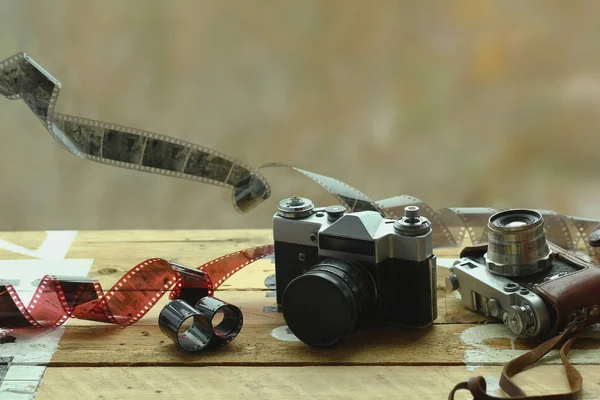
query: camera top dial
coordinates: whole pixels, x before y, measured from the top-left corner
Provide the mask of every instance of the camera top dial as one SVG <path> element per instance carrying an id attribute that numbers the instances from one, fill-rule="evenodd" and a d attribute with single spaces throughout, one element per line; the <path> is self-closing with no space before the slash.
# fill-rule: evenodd
<path id="1" fill-rule="evenodd" d="M 293 219 L 297 219 L 304 218 L 312 214 L 314 208 L 314 204 L 310 199 L 294 196 L 295 197 L 288 198 L 281 200 L 278 204 L 278 214 L 285 218 Z"/>

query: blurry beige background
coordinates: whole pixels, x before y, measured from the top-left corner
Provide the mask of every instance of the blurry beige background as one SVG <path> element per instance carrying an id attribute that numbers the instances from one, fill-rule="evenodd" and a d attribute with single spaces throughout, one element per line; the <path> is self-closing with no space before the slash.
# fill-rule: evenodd
<path id="1" fill-rule="evenodd" d="M 64 84 L 56 111 L 163 133 L 205 145 L 255 165 L 270 161 L 285 162 L 348 182 L 376 199 L 409 193 L 437 208 L 455 206 L 529 207 L 600 218 L 599 154 L 600 94 L 600 2 L 485 0 L 438 1 L 260 0 L 255 1 L 63 0 L 0 0 L 0 59 L 25 50 Z M 0 230 L 269 227 L 277 200 L 297 193 L 324 205 L 335 201 L 312 182 L 288 170 L 264 171 L 274 190 L 272 198 L 249 215 L 236 214 L 226 189 L 98 164 L 76 158 L 59 147 L 23 103 L 0 99 Z"/>

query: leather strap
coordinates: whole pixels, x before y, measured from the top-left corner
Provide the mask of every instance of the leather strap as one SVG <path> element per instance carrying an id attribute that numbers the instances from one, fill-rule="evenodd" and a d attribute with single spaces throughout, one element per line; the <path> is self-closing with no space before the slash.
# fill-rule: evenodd
<path id="1" fill-rule="evenodd" d="M 503 391 L 511 398 L 526 400 L 576 400 L 580 397 L 582 386 L 582 378 L 580 374 L 568 359 L 568 353 L 578 336 L 574 334 L 584 328 L 586 320 L 585 314 L 579 316 L 568 325 L 562 333 L 548 340 L 532 350 L 507 363 L 503 369 L 499 384 Z M 561 394 L 527 396 L 523 390 L 510 379 L 532 365 L 565 340 L 561 348 L 560 353 L 571 390 L 570 392 Z M 486 389 L 486 380 L 481 376 L 476 376 L 456 385 L 448 396 L 448 400 L 453 400 L 456 392 L 460 390 L 468 390 L 475 400 L 494 400 L 503 398 L 487 394 Z"/>

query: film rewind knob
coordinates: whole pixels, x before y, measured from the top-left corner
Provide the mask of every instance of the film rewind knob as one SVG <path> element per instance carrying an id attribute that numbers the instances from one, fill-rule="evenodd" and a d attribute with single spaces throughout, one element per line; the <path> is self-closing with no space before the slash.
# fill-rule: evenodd
<path id="1" fill-rule="evenodd" d="M 418 207 L 416 206 L 406 206 L 404 210 L 404 216 L 407 218 L 412 219 L 416 219 L 420 217 L 420 212 Z"/>
<path id="2" fill-rule="evenodd" d="M 327 215 L 328 220 L 331 222 L 335 221 L 341 217 L 345 212 L 346 211 L 345 207 L 338 205 L 334 205 L 326 207 L 325 211 Z"/>
<path id="3" fill-rule="evenodd" d="M 526 332 L 527 330 L 535 325 L 535 320 L 534 320 L 531 308 L 527 305 L 522 306 L 514 305 L 509 308 L 506 323 L 511 331 L 516 335 L 520 335 Z"/>
<path id="4" fill-rule="evenodd" d="M 310 199 L 294 196 L 293 197 L 281 200 L 278 204 L 278 214 L 284 218 L 297 219 L 304 218 L 312 214 L 314 207 L 313 203 Z"/>
<path id="5" fill-rule="evenodd" d="M 396 220 L 394 224 L 394 229 L 396 233 L 411 236 L 416 236 L 423 235 L 431 231 L 431 222 L 426 218 L 421 216 L 419 207 L 415 206 L 408 206 L 404 208 L 404 216 Z"/>

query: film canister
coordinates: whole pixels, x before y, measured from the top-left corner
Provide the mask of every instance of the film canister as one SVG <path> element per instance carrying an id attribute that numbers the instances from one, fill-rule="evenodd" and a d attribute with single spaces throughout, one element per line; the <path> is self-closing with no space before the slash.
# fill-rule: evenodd
<path id="1" fill-rule="evenodd" d="M 243 317 L 239 308 L 210 296 L 205 296 L 193 307 L 188 303 L 180 299 L 171 301 L 159 314 L 158 323 L 162 332 L 171 339 L 183 350 L 189 352 L 198 352 L 210 348 L 220 347 L 228 343 L 238 335 L 243 325 Z M 218 315 L 222 315 L 222 320 L 218 321 Z"/>

